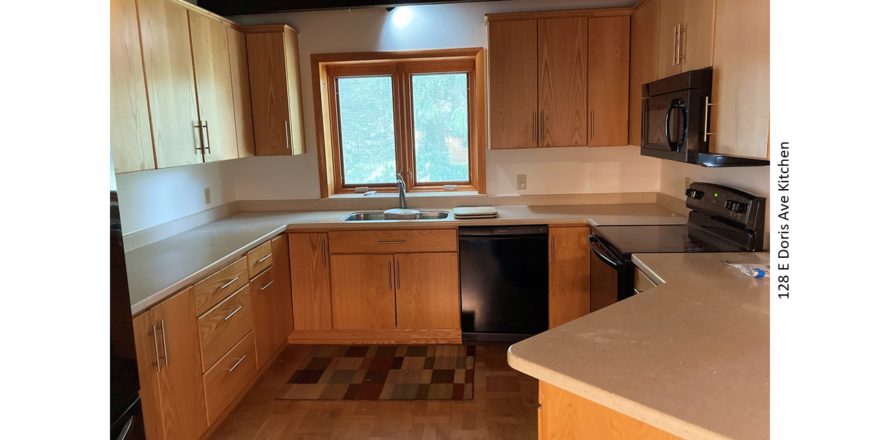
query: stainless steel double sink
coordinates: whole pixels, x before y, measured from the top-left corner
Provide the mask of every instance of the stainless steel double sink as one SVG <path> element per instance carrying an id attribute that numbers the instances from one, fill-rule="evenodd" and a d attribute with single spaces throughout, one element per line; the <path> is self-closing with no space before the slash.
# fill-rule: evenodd
<path id="1" fill-rule="evenodd" d="M 449 217 L 449 212 L 444 210 L 418 210 L 418 212 L 413 214 L 393 214 L 382 211 L 360 211 L 349 213 L 342 218 L 343 221 L 356 221 L 354 222 L 367 221 L 396 220 L 420 220 L 424 221 L 431 220 L 443 220 Z"/>

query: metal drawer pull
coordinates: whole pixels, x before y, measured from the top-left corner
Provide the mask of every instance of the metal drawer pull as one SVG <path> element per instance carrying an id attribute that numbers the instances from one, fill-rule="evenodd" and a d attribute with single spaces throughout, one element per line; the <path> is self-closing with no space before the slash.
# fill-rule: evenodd
<path id="1" fill-rule="evenodd" d="M 241 276 L 236 276 L 222 285 L 220 286 L 218 290 L 222 290 L 228 287 L 237 281 L 240 277 Z"/>
<path id="2" fill-rule="evenodd" d="M 389 290 L 393 290 L 393 275 L 392 264 L 390 261 L 388 264 L 388 284 Z"/>
<path id="3" fill-rule="evenodd" d="M 289 151 L 291 149 L 290 140 L 290 135 L 289 130 L 290 132 L 289 125 L 289 121 L 285 119 L 284 129 L 285 127 L 285 137 L 286 147 Z"/>
<path id="4" fill-rule="evenodd" d="M 237 359 L 237 360 L 231 367 L 227 368 L 227 373 L 231 373 L 246 359 L 247 355 L 243 355 L 243 356 Z"/>
<path id="5" fill-rule="evenodd" d="M 224 319 L 224 321 L 226 321 L 230 319 L 240 311 L 243 307 L 242 305 L 239 305 L 236 309 L 229 313 Z"/>
<path id="6" fill-rule="evenodd" d="M 168 364 L 168 355 L 167 344 L 166 333 L 164 325 L 164 319 L 160 320 L 159 324 L 162 332 L 162 336 L 163 352 L 164 358 L 163 358 L 165 366 L 169 365 Z"/>
<path id="7" fill-rule="evenodd" d="M 379 240 L 378 243 L 383 244 L 398 244 L 407 243 L 407 239 L 399 239 L 397 240 Z"/>
<path id="8" fill-rule="evenodd" d="M 269 287 L 274 283 L 274 280 L 273 280 L 264 285 L 265 286 L 260 287 L 260 291 L 263 291 Z"/>
<path id="9" fill-rule="evenodd" d="M 260 263 L 262 263 L 268 259 L 271 258 L 272 254 L 270 253 L 263 257 L 258 260 L 257 261 L 258 265 Z"/>
<path id="10" fill-rule="evenodd" d="M 708 142 L 708 136 L 713 134 L 708 131 L 709 115 L 709 107 L 713 105 L 713 104 L 709 102 L 709 97 L 707 96 L 705 97 L 704 112 L 704 117 L 703 138 L 703 142 Z"/>
<path id="11" fill-rule="evenodd" d="M 154 341 L 154 347 L 155 351 L 156 363 L 155 362 L 157 372 L 160 371 L 161 366 L 159 349 L 157 325 L 154 324 L 150 330 L 150 334 L 152 334 Z"/>

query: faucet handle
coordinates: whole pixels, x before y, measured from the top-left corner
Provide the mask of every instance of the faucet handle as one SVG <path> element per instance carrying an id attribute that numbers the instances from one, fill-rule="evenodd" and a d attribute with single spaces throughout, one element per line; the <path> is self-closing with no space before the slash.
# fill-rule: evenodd
<path id="1" fill-rule="evenodd" d="M 398 181 L 399 181 L 403 182 L 404 180 L 404 179 L 402 175 L 402 173 L 397 173 L 397 177 Z"/>

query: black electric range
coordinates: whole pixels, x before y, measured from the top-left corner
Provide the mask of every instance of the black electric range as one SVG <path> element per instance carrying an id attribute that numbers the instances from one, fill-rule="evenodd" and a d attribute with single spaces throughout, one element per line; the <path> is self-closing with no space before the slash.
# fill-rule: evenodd
<path id="1" fill-rule="evenodd" d="M 598 226 L 589 238 L 591 249 L 591 289 L 590 310 L 594 311 L 634 295 L 634 268 L 631 258 L 632 253 L 744 252 L 760 251 L 763 247 L 765 199 L 734 188 L 709 183 L 695 182 L 690 185 L 686 192 L 687 200 L 686 204 L 690 211 L 687 224 L 680 225 Z"/>

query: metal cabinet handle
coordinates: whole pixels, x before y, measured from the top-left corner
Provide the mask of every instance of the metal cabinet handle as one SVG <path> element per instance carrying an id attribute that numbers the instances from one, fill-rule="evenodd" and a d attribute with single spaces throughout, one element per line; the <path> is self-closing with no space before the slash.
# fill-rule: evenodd
<path id="1" fill-rule="evenodd" d="M 708 136 L 714 134 L 708 131 L 709 117 L 709 107 L 713 105 L 709 100 L 710 100 L 709 96 L 706 96 L 704 102 L 704 111 L 703 138 L 703 142 L 708 142 Z"/>
<path id="2" fill-rule="evenodd" d="M 676 24 L 673 29 L 673 60 L 672 64 L 673 66 L 677 65 L 678 55 L 678 25 Z"/>
<path id="3" fill-rule="evenodd" d="M 209 155 L 211 152 L 210 131 L 208 125 L 208 121 L 206 120 L 203 125 L 205 130 L 206 138 L 206 150 Z"/>
<path id="4" fill-rule="evenodd" d="M 247 355 L 244 355 L 239 358 L 236 361 L 231 367 L 227 368 L 227 373 L 232 373 L 247 357 Z"/>
<path id="5" fill-rule="evenodd" d="M 398 244 L 407 243 L 407 239 L 398 239 L 396 240 L 379 240 L 378 243 L 381 244 Z"/>
<path id="6" fill-rule="evenodd" d="M 537 115 L 537 111 L 533 111 L 532 118 L 533 122 L 532 127 L 532 136 L 533 140 L 538 141 Z"/>
<path id="7" fill-rule="evenodd" d="M 274 280 L 273 280 L 264 285 L 265 286 L 260 287 L 260 291 L 264 291 L 274 283 Z"/>
<path id="8" fill-rule="evenodd" d="M 595 139 L 595 111 L 590 110 L 590 134 L 589 138 L 592 139 L 590 140 Z"/>
<path id="9" fill-rule="evenodd" d="M 388 282 L 389 290 L 393 289 L 393 279 L 392 268 L 392 264 L 390 261 L 388 264 Z"/>
<path id="10" fill-rule="evenodd" d="M 155 364 L 157 372 L 159 372 L 161 368 L 161 360 L 159 351 L 158 332 L 157 326 L 155 323 L 151 328 L 150 333 L 153 337 L 154 343 L 155 356 L 156 360 Z"/>
<path id="11" fill-rule="evenodd" d="M 679 53 L 678 64 L 680 64 L 686 60 L 686 50 L 687 48 L 686 43 L 687 33 L 687 28 L 686 24 L 679 24 L 678 39 Z"/>
<path id="12" fill-rule="evenodd" d="M 243 307 L 243 305 L 239 305 L 239 306 L 227 315 L 224 319 L 224 321 L 227 321 L 237 314 Z"/>
<path id="13" fill-rule="evenodd" d="M 289 120 L 285 120 L 284 129 L 285 127 L 285 139 L 286 147 L 289 151 L 291 149 L 290 138 L 290 133 Z"/>
<path id="14" fill-rule="evenodd" d="M 125 424 L 121 430 L 119 435 L 117 436 L 116 440 L 124 440 L 128 439 L 130 433 L 135 419 L 132 415 Z"/>
<path id="15" fill-rule="evenodd" d="M 218 288 L 218 290 L 222 290 L 228 287 L 237 281 L 240 277 L 241 276 L 237 276 L 233 278 L 226 282 Z"/>
<path id="16" fill-rule="evenodd" d="M 552 261 L 556 261 L 556 237 L 552 237 L 551 242 L 551 257 Z"/>
<path id="17" fill-rule="evenodd" d="M 271 253 L 257 260 L 257 264 L 262 263 L 268 259 L 271 258 L 272 254 Z"/>
<path id="18" fill-rule="evenodd" d="M 399 261 L 395 261 L 395 268 L 396 288 L 400 290 L 400 268 Z"/>
<path id="19" fill-rule="evenodd" d="M 165 366 L 169 365 L 168 364 L 168 354 L 167 345 L 166 332 L 164 324 L 164 318 L 159 323 L 160 328 L 162 333 L 163 359 Z"/>
<path id="20" fill-rule="evenodd" d="M 201 130 L 202 126 L 201 121 L 193 123 L 193 129 L 196 129 L 193 131 L 194 135 L 194 150 L 196 153 L 203 152 L 203 148 L 201 145 L 202 132 Z"/>

